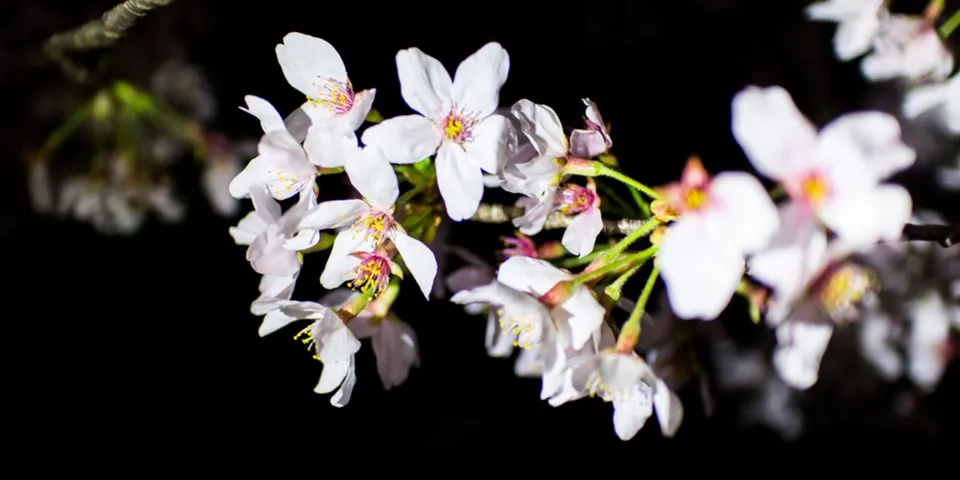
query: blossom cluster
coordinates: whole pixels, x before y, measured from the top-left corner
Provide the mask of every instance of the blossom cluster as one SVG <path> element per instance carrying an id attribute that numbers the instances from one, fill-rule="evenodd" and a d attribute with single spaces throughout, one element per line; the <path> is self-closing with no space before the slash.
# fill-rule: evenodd
<path id="1" fill-rule="evenodd" d="M 850 258 L 872 253 L 878 243 L 898 240 L 914 209 L 909 191 L 886 180 L 914 163 L 917 154 L 902 141 L 899 120 L 885 112 L 867 111 L 846 114 L 819 128 L 804 116 L 784 88 L 748 86 L 732 97 L 731 132 L 758 175 L 732 171 L 711 174 L 697 157 L 691 158 L 674 183 L 652 188 L 618 170 L 610 131 L 595 102 L 584 98 L 584 125 L 568 132 L 553 108 L 525 99 L 501 108 L 500 91 L 508 76 L 511 61 L 503 46 L 490 42 L 462 61 L 452 76 L 441 62 L 415 47 L 399 51 L 395 58 L 403 98 L 413 113 L 384 119 L 373 107 L 377 89 L 356 89 L 337 50 L 323 39 L 291 32 L 275 50 L 287 83 L 307 98 L 298 111 L 310 121 L 307 129 L 293 128 L 268 100 L 248 95 L 243 110 L 258 119 L 263 131 L 256 156 L 230 181 L 229 192 L 235 199 L 251 198 L 254 209 L 229 231 L 238 245 L 247 245 L 246 259 L 262 279 L 251 312 L 264 317 L 259 333 L 265 336 L 298 321 L 308 322 L 297 335 L 323 365 L 316 393 L 330 393 L 333 406 L 347 405 L 357 378 L 354 359 L 364 338 L 370 338 L 384 388 L 402 384 L 419 361 L 416 333 L 391 311 L 405 279 L 428 300 L 440 283 L 456 292 L 448 299 L 488 318 L 487 345 L 490 355 L 504 357 L 518 350 L 516 374 L 542 378 L 541 398 L 553 406 L 594 395 L 614 404 L 614 431 L 623 440 L 632 438 L 655 413 L 664 436 L 674 435 L 682 420 L 684 406 L 639 344 L 646 308 L 656 281 L 663 280 L 669 310 L 683 320 L 712 320 L 721 315 L 736 295 L 742 295 L 776 333 L 773 365 L 785 384 L 802 390 L 816 383 L 820 363 L 835 328 L 853 321 L 876 296 L 876 273 Z M 854 2 L 835 0 L 810 7 L 811 17 L 843 20 L 836 48 L 847 58 L 873 50 L 863 65 L 868 75 L 942 71 L 944 61 L 923 63 L 914 53 L 894 58 L 887 43 L 906 34 L 897 17 L 853 7 Z M 499 206 L 519 232 L 508 240 L 497 269 L 478 261 L 443 278 L 437 257 L 454 249 L 437 247 L 437 226 L 444 221 L 488 220 L 493 207 L 481 203 L 485 189 L 499 189 L 518 196 L 515 206 Z M 330 249 L 319 283 L 330 292 L 318 301 L 296 301 L 292 297 L 305 257 Z M 629 188 L 641 213 L 635 218 L 609 219 L 597 181 L 613 180 Z M 625 285 L 641 271 L 648 271 L 642 291 L 625 323 L 612 319 Z M 321 201 L 317 177 L 344 173 L 358 197 Z M 561 241 L 538 244 L 530 237 L 557 226 L 565 229 Z M 560 266 L 586 266 L 575 273 Z M 768 192 L 762 181 L 777 184 Z"/>

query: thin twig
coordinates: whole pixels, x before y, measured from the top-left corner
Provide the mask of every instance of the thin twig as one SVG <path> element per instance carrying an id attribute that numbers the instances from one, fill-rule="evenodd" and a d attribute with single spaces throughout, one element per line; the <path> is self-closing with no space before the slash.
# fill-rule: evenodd
<path id="1" fill-rule="evenodd" d="M 507 223 L 523 215 L 523 208 L 492 204 L 481 204 L 471 220 L 483 223 Z M 608 234 L 630 234 L 645 224 L 644 220 L 634 219 L 624 219 L 616 221 L 604 220 L 604 232 Z M 543 229 L 556 229 L 565 228 L 571 224 L 573 217 L 565 215 L 559 212 L 553 212 L 548 217 Z"/>
<path id="2" fill-rule="evenodd" d="M 910 241 L 928 241 L 935 242 L 945 248 L 950 247 L 960 242 L 960 225 L 926 225 L 906 224 L 903 229 L 902 234 L 902 239 Z"/>
<path id="3" fill-rule="evenodd" d="M 112 45 L 118 41 L 137 21 L 151 10 L 171 3 L 176 0 L 126 0 L 107 11 L 98 19 L 90 21 L 74 29 L 51 36 L 42 46 L 42 52 L 50 59 L 59 63 L 61 67 L 67 74 L 79 81 L 86 81 L 89 77 L 89 72 L 75 64 L 67 57 L 67 53 L 91 50 Z"/>

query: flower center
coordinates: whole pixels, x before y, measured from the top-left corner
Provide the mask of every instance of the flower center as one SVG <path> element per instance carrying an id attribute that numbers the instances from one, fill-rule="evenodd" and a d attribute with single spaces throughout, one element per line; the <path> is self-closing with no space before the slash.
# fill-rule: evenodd
<path id="1" fill-rule="evenodd" d="M 698 188 L 691 188 L 684 191 L 683 201 L 684 211 L 695 211 L 703 207 L 706 203 L 708 199 L 707 193 L 704 189 Z"/>
<path id="2" fill-rule="evenodd" d="M 370 211 L 358 220 L 354 225 L 354 229 L 356 233 L 354 238 L 361 237 L 363 241 L 373 240 L 375 246 L 381 245 L 388 233 L 394 226 L 394 221 L 391 215 L 385 212 L 375 211 Z"/>
<path id="3" fill-rule="evenodd" d="M 799 188 L 801 196 L 809 201 L 809 203 L 815 207 L 820 205 L 826 199 L 830 192 L 829 183 L 823 175 L 815 172 L 807 175 L 800 181 Z"/>
<path id="4" fill-rule="evenodd" d="M 316 321 L 299 332 L 294 336 L 294 340 L 298 340 L 305 345 L 306 345 L 308 350 L 313 350 L 314 352 L 312 358 L 319 361 L 319 356 L 318 356 L 316 340 L 314 336 L 314 330 L 317 324 Z"/>
<path id="5" fill-rule="evenodd" d="M 363 294 L 368 295 L 372 298 L 378 297 L 387 287 L 389 283 L 389 279 L 392 269 L 390 259 L 379 253 L 369 253 L 359 252 L 352 255 L 362 258 L 361 262 L 350 272 L 354 275 L 354 279 L 348 282 L 348 287 L 358 290 Z"/>
<path id="6" fill-rule="evenodd" d="M 597 201 L 597 194 L 588 188 L 574 184 L 566 184 L 561 191 L 558 197 L 559 209 L 563 214 L 578 214 L 586 211 L 594 207 Z"/>
<path id="7" fill-rule="evenodd" d="M 313 179 L 313 175 L 303 175 L 298 177 L 290 174 L 280 169 L 273 168 L 267 171 L 268 177 L 272 177 L 272 181 L 269 182 L 268 187 L 275 197 L 280 197 L 293 192 L 301 190 L 305 185 Z"/>
<path id="8" fill-rule="evenodd" d="M 856 264 L 846 264 L 837 268 L 834 272 L 830 273 L 819 294 L 821 304 L 830 317 L 838 322 L 855 320 L 859 315 L 858 306 L 867 294 L 873 290 L 875 283 L 870 271 Z"/>
<path id="9" fill-rule="evenodd" d="M 473 137 L 473 127 L 477 120 L 474 116 L 464 112 L 459 111 L 455 106 L 443 120 L 441 124 L 441 128 L 445 137 L 449 140 L 459 144 L 472 141 Z"/>
<path id="10" fill-rule="evenodd" d="M 504 333 L 509 333 L 517 336 L 517 340 L 513 342 L 514 346 L 521 347 L 528 350 L 535 344 L 539 343 L 542 336 L 542 323 L 540 318 L 535 314 L 523 311 L 508 311 L 501 306 L 496 312 L 500 326 Z"/>
<path id="11" fill-rule="evenodd" d="M 349 83 L 340 82 L 332 79 L 326 79 L 323 84 L 319 86 L 319 91 L 316 97 L 308 97 L 308 100 L 315 105 L 322 106 L 335 115 L 343 115 L 350 111 L 353 107 L 355 99 L 355 94 Z"/>

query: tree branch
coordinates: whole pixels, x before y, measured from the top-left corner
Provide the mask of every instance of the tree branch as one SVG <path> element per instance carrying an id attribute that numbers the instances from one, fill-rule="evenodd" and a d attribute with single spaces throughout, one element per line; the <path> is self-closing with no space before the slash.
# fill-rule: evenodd
<path id="1" fill-rule="evenodd" d="M 903 229 L 902 234 L 902 239 L 910 241 L 928 241 L 935 242 L 945 248 L 950 247 L 960 242 L 960 225 L 926 225 L 906 224 Z"/>
<path id="2" fill-rule="evenodd" d="M 471 220 L 483 223 L 507 223 L 518 217 L 522 216 L 524 212 L 522 208 L 493 204 L 486 204 L 482 203 Z M 629 234 L 640 228 L 646 221 L 638 219 L 624 219 L 616 221 L 604 220 L 604 232 L 608 234 Z M 573 217 L 564 215 L 559 212 L 553 212 L 548 217 L 543 229 L 555 229 L 566 228 L 572 222 Z"/>
<path id="3" fill-rule="evenodd" d="M 81 67 L 76 65 L 67 58 L 67 53 L 90 50 L 105 47 L 113 44 L 121 38 L 137 21 L 151 10 L 171 3 L 176 0 L 126 0 L 107 11 L 98 19 L 90 21 L 74 29 L 52 35 L 41 47 L 43 53 L 52 60 L 58 62 L 67 74 L 79 81 L 84 81 L 89 77 L 89 73 Z"/>

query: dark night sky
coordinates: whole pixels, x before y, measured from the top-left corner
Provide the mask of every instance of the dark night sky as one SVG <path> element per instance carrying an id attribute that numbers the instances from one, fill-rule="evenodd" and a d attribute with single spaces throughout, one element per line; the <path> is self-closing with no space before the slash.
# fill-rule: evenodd
<path id="1" fill-rule="evenodd" d="M 55 31 L 95 17 L 111 2 L 9 1 L 0 5 L 0 80 L 7 113 L 0 117 L 0 151 L 7 151 L 0 243 L 12 291 L 6 295 L 6 332 L 0 336 L 3 418 L 0 435 L 13 438 L 0 451 L 0 466 L 10 454 L 15 478 L 38 478 L 57 473 L 178 478 L 197 473 L 273 479 L 307 475 L 436 472 L 461 474 L 567 472 L 649 474 L 651 470 L 688 479 L 711 474 L 775 474 L 807 467 L 819 472 L 934 460 L 957 431 L 957 374 L 949 371 L 942 390 L 924 401 L 936 426 L 934 432 L 880 419 L 888 402 L 815 387 L 808 411 L 810 434 L 790 447 L 764 429 L 739 430 L 723 402 L 710 420 L 699 411 L 697 391 L 682 391 L 688 415 L 676 439 L 663 440 L 653 420 L 632 442 L 619 442 L 613 430 L 611 405 L 586 399 L 554 409 L 538 399 L 539 381 L 515 379 L 510 361 L 488 358 L 483 349 L 483 321 L 446 302 L 403 296 L 396 311 L 419 332 L 422 364 L 404 385 L 384 393 L 367 343 L 358 355 L 358 384 L 349 406 L 338 410 L 313 391 L 321 366 L 284 333 L 261 339 L 257 334 L 258 319 L 247 312 L 259 282 L 226 230 L 235 220 L 216 218 L 188 178 L 180 182 L 192 208 L 185 223 L 173 227 L 151 223 L 135 238 L 99 237 L 89 226 L 32 215 L 24 188 L 20 152 L 50 131 L 29 113 L 40 97 L 78 92 L 54 70 L 23 64 L 23 51 Z M 227 2 L 184 0 L 150 15 L 106 57 L 114 71 L 137 81 L 177 45 L 209 74 L 220 103 L 217 127 L 234 136 L 258 136 L 258 125 L 237 108 L 246 93 L 265 97 L 287 112 L 303 100 L 283 79 L 273 51 L 286 32 L 299 31 L 327 39 L 341 52 L 355 87 L 379 89 L 375 107 L 387 116 L 409 113 L 400 96 L 394 61 L 397 50 L 416 45 L 452 69 L 486 41 L 499 41 L 511 55 L 511 75 L 501 94 L 501 106 L 526 98 L 552 106 L 568 126 L 580 121 L 582 96 L 595 100 L 613 127 L 614 149 L 625 170 L 652 185 L 673 180 L 689 154 L 698 153 L 710 170 L 749 168 L 729 130 L 730 98 L 745 85 L 783 85 L 809 117 L 820 124 L 853 109 L 893 105 L 893 87 L 864 84 L 855 64 L 838 64 L 831 48 L 832 27 L 803 20 L 803 1 L 729 0 L 550 2 Z M 452 240 L 491 255 L 507 228 L 458 225 Z M 317 299 L 322 259 L 308 258 L 295 298 Z M 950 198 L 923 191 L 916 202 L 938 207 Z M 841 386 L 861 370 L 835 374 L 831 381 Z"/>

